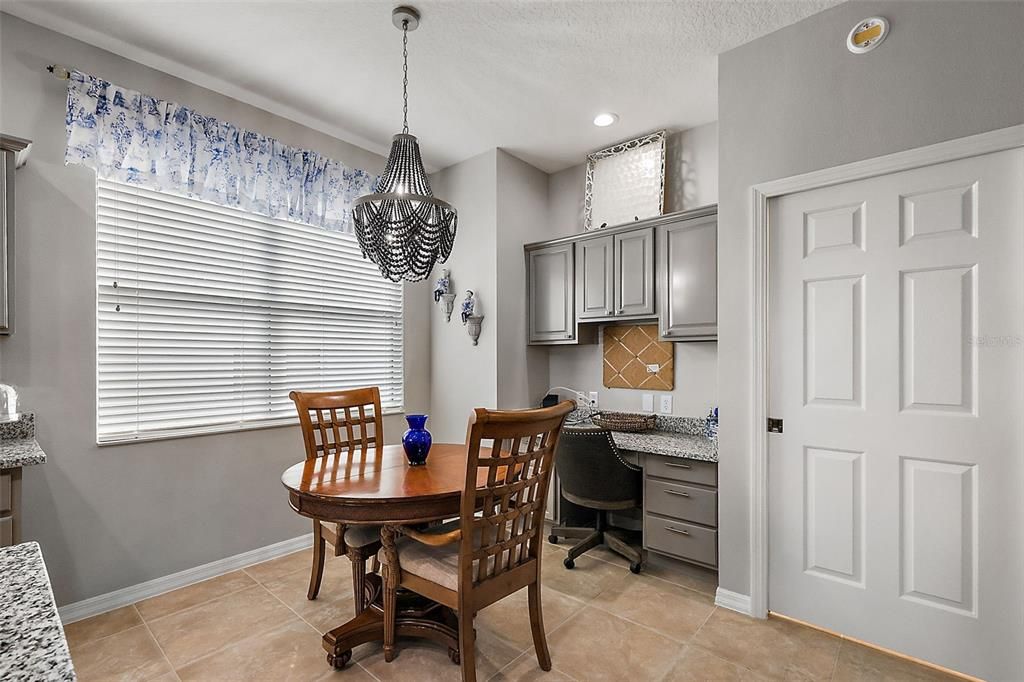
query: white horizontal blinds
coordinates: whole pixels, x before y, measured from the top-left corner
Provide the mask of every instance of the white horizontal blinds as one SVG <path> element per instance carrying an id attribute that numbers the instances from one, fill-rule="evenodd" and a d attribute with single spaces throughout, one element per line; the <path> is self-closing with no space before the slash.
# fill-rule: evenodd
<path id="1" fill-rule="evenodd" d="M 295 418 L 294 406 L 287 396 L 290 390 L 331 389 L 378 385 L 384 411 L 398 411 L 403 405 L 402 286 L 383 279 L 374 265 L 362 259 L 354 236 L 255 215 L 223 206 L 97 179 L 98 387 L 98 441 L 105 442 L 236 429 Z"/>

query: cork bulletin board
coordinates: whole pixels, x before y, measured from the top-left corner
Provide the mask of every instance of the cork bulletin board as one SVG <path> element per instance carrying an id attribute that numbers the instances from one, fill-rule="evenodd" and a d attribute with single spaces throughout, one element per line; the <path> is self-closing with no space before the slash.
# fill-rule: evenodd
<path id="1" fill-rule="evenodd" d="M 603 348 L 603 385 L 608 388 L 625 388 L 659 390 L 674 390 L 674 343 L 658 340 L 658 324 L 639 325 L 611 325 L 604 327 L 602 344 Z M 655 364 L 658 370 L 652 372 Z"/>

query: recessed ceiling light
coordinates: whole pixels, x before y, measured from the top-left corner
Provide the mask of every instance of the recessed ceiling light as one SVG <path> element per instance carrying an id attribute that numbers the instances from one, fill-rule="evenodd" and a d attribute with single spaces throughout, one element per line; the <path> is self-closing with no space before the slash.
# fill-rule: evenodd
<path id="1" fill-rule="evenodd" d="M 600 127 L 607 127 L 617 122 L 619 118 L 617 114 L 610 112 L 604 112 L 598 114 L 593 121 L 594 125 Z"/>

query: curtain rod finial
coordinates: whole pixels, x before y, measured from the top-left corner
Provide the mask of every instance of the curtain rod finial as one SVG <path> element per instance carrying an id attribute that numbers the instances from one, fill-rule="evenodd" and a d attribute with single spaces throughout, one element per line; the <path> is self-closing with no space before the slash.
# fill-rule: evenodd
<path id="1" fill-rule="evenodd" d="M 57 64 L 51 64 L 46 66 L 46 70 L 61 80 L 69 80 L 71 74 L 69 70 Z"/>

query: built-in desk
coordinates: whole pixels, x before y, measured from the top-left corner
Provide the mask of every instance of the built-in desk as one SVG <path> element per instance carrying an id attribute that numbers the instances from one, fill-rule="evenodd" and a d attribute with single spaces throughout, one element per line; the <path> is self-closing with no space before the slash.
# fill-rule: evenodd
<path id="1" fill-rule="evenodd" d="M 46 462 L 46 456 L 34 437 L 34 416 L 30 413 L 20 415 L 18 420 L 0 424 L 0 547 L 9 546 L 20 542 L 21 513 L 20 507 L 22 468 Z"/>
<path id="2" fill-rule="evenodd" d="M 623 458 L 643 468 L 643 505 L 642 514 L 643 548 L 647 551 L 711 568 L 718 568 L 718 508 L 717 441 L 703 436 L 704 419 L 680 417 L 658 417 L 657 429 L 651 431 L 636 433 L 612 432 L 612 436 Z M 595 428 L 589 424 L 581 424 L 565 428 Z"/>

